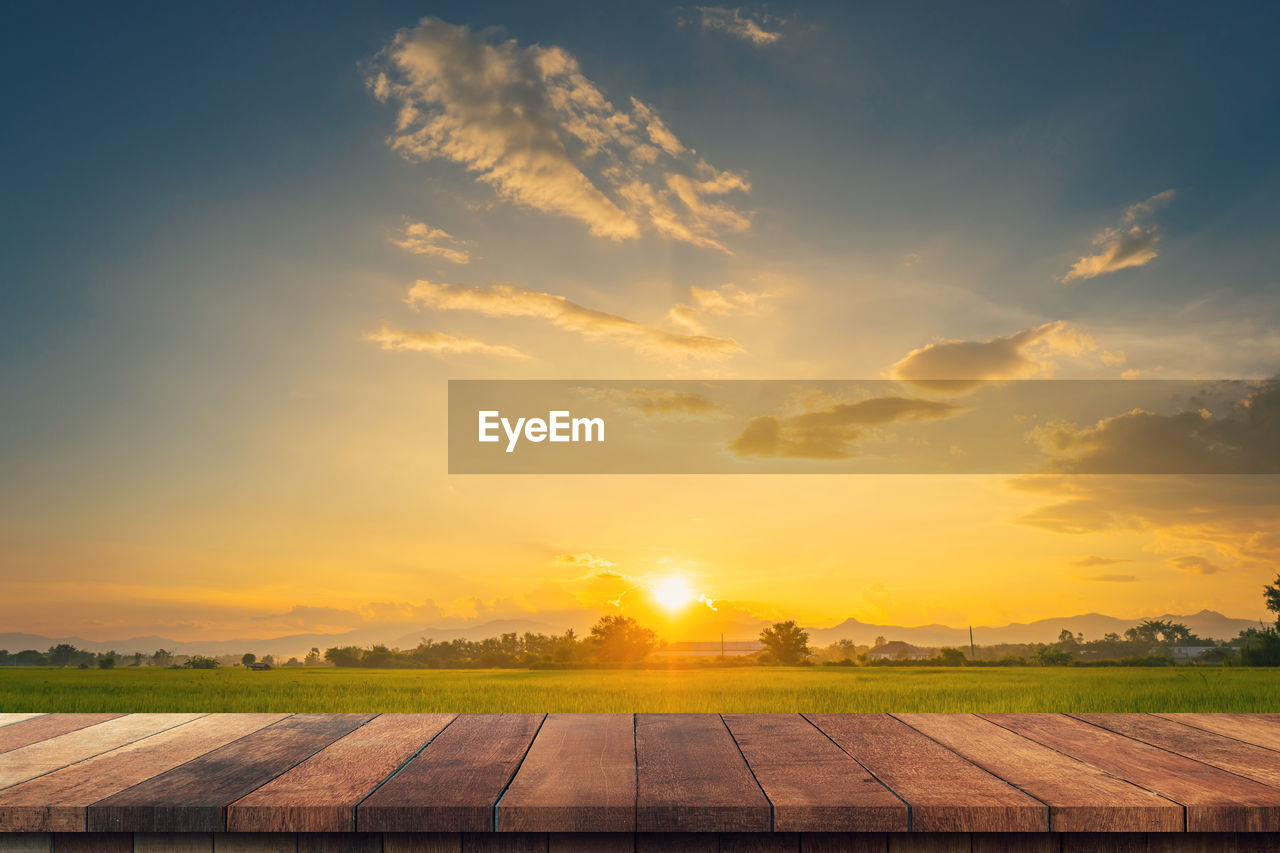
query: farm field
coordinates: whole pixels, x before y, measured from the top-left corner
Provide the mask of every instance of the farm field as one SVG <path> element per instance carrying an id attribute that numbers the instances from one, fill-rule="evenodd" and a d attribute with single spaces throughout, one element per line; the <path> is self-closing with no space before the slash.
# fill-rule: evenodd
<path id="1" fill-rule="evenodd" d="M 1280 669 L 1102 668 L 903 669 L 753 667 L 717 669 L 536 671 L 516 670 L 424 670 L 280 669 L 260 673 L 237 668 L 206 671 L 155 669 L 100 670 L 0 669 L 0 712 L 545 712 L 1237 712 L 1280 712 Z"/>

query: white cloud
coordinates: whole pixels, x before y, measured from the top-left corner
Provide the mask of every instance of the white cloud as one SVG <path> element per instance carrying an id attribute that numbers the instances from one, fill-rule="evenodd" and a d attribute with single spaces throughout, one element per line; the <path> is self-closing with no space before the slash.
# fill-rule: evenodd
<path id="1" fill-rule="evenodd" d="M 705 29 L 719 30 L 749 42 L 757 47 L 765 47 L 776 43 L 781 37 L 781 33 L 775 30 L 768 30 L 764 27 L 780 21 L 772 16 L 764 15 L 744 14 L 741 8 L 707 7 L 699 7 L 701 26 Z"/>
<path id="2" fill-rule="evenodd" d="M 502 283 L 476 287 L 420 280 L 410 289 L 407 300 L 412 306 L 442 311 L 470 311 L 493 317 L 525 317 L 541 319 L 559 328 L 590 338 L 615 340 L 642 352 L 673 357 L 691 356 L 717 358 L 740 352 L 743 348 L 733 339 L 672 332 L 638 323 L 619 316 L 580 305 L 561 296 Z"/>
<path id="3" fill-rule="evenodd" d="M 412 29 L 400 31 L 378 58 L 368 83 L 375 96 L 398 107 L 397 127 L 388 144 L 403 156 L 415 160 L 443 159 L 460 164 L 506 199 L 530 208 L 579 220 L 595 236 L 624 241 L 650 230 L 698 246 L 728 251 L 721 238 L 749 227 L 749 217 L 723 199 L 730 194 L 751 189 L 744 176 L 715 168 L 683 144 L 650 106 L 629 97 L 629 109 L 617 108 L 581 70 L 576 59 L 559 47 L 521 46 L 514 39 L 495 44 L 471 30 L 428 18 Z"/>
<path id="4" fill-rule="evenodd" d="M 437 257 L 458 264 L 468 264 L 471 258 L 465 242 L 454 237 L 442 229 L 431 227 L 421 222 L 408 222 L 397 237 L 392 239 L 393 244 L 415 254 Z"/>
<path id="5" fill-rule="evenodd" d="M 1157 258 L 1160 233 L 1156 224 L 1145 224 L 1141 221 L 1174 198 L 1174 190 L 1167 190 L 1127 208 L 1118 225 L 1105 229 L 1094 238 L 1093 242 L 1097 250 L 1094 254 L 1083 256 L 1075 262 L 1061 281 L 1066 282 L 1078 279 L 1087 279 L 1129 268 L 1142 266 Z"/>

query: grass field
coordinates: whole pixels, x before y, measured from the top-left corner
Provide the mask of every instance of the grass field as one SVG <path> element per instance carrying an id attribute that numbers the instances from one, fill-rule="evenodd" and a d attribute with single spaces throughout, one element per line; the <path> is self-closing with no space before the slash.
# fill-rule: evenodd
<path id="1" fill-rule="evenodd" d="M 86 670 L 0 669 L 0 712 L 250 712 L 254 711 L 357 712 L 465 711 L 470 712 L 776 712 L 799 711 L 832 712 L 934 711 L 939 712 L 1140 712 L 1163 711 L 1280 712 L 1280 669 L 1010 668 L 971 669 L 753 668 L 734 669 L 591 671 L 279 669 L 258 673 L 237 668 L 206 671 L 151 669 Z"/>

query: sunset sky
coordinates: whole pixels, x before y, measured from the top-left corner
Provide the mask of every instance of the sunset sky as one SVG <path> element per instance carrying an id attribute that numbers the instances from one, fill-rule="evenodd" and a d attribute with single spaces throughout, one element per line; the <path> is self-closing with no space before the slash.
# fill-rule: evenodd
<path id="1" fill-rule="evenodd" d="M 0 251 L 0 630 L 106 639 L 153 633 L 181 640 L 524 618 L 568 627 L 621 608 L 677 639 L 706 639 L 719 619 L 792 617 L 810 626 L 840 622 L 996 624 L 1093 611 L 1125 617 L 1215 609 L 1244 619 L 1263 616 L 1261 589 L 1280 566 L 1280 484 L 1275 477 L 1074 475 L 449 476 L 446 466 L 447 379 L 788 379 L 897 379 L 924 398 L 930 379 L 1268 379 L 1280 368 L 1280 53 L 1280 9 L 1270 4 L 892 4 L 811 3 L 728 7 L 499 3 L 145 4 L 5 10 L 0 42 L 5 84 Z M 1278 458 L 1280 394 L 1264 391 L 1220 427 L 1249 459 Z M 1185 437 L 1187 418 L 1072 424 L 1073 433 L 1122 453 Z"/>

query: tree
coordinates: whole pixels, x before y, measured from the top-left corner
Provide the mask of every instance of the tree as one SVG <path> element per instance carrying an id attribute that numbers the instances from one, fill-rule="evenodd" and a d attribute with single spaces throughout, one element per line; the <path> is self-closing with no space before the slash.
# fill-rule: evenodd
<path id="1" fill-rule="evenodd" d="M 812 652 L 808 645 L 809 634 L 791 620 L 777 623 L 761 631 L 759 638 L 771 654 L 774 659 L 783 664 L 795 664 L 805 659 Z"/>
<path id="2" fill-rule="evenodd" d="M 77 652 L 76 647 L 72 645 L 63 643 L 50 648 L 48 654 L 50 664 L 54 666 L 63 667 L 71 663 Z"/>
<path id="3" fill-rule="evenodd" d="M 198 655 L 194 655 L 184 665 L 186 668 L 193 669 L 209 670 L 218 668 L 218 663 L 216 659 L 209 657 Z"/>
<path id="4" fill-rule="evenodd" d="M 99 658 L 97 664 L 100 669 L 114 669 L 116 662 L 116 660 L 114 652 L 110 652 Z"/>
<path id="5" fill-rule="evenodd" d="M 1277 614 L 1276 626 L 1280 629 L 1280 573 L 1278 573 L 1275 582 L 1264 586 L 1264 601 L 1267 610 Z"/>
<path id="6" fill-rule="evenodd" d="M 249 667 L 257 661 L 256 654 L 247 651 L 241 658 L 241 664 L 246 667 Z"/>
<path id="7" fill-rule="evenodd" d="M 872 648 L 877 648 L 887 644 L 886 638 L 882 636 L 877 636 L 873 642 Z"/>
<path id="8" fill-rule="evenodd" d="M 938 657 L 943 666 L 963 666 L 966 661 L 963 651 L 957 648 L 942 648 L 939 653 Z"/>
<path id="9" fill-rule="evenodd" d="M 650 652 L 656 643 L 656 636 L 652 630 L 642 627 L 631 617 L 605 615 L 591 629 L 589 640 L 598 659 L 609 662 L 620 663 L 639 662 Z"/>
<path id="10" fill-rule="evenodd" d="M 1043 666 L 1063 666 L 1068 665 L 1071 661 L 1071 655 L 1066 652 L 1046 646 L 1041 648 L 1037 651 L 1035 656 L 1038 663 Z"/>
<path id="11" fill-rule="evenodd" d="M 309 666 L 318 666 L 321 662 L 321 655 L 318 647 L 312 647 L 305 657 L 304 661 L 304 665 Z"/>
<path id="12" fill-rule="evenodd" d="M 173 652 L 161 648 L 154 652 L 151 659 L 153 665 L 160 666 L 169 666 L 173 661 Z"/>

